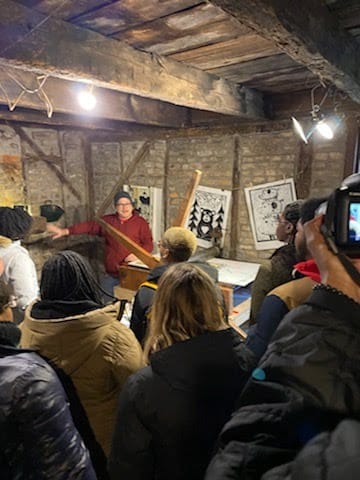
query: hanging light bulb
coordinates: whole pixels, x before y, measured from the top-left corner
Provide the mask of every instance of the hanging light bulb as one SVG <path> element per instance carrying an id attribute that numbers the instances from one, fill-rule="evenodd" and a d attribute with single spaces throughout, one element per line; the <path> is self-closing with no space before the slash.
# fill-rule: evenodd
<path id="1" fill-rule="evenodd" d="M 323 137 L 330 140 L 331 139 L 334 137 L 334 133 L 332 129 L 325 119 L 322 119 L 318 121 L 315 128 L 317 128 L 316 129 L 322 137 Z"/>
<path id="2" fill-rule="evenodd" d="M 94 85 L 90 85 L 89 87 L 81 91 L 78 95 L 78 101 L 81 107 L 85 110 L 89 111 L 93 110 L 96 105 L 97 100 L 93 92 Z"/>
<path id="3" fill-rule="evenodd" d="M 312 88 L 311 93 L 311 112 L 310 112 L 313 124 L 312 128 L 306 134 L 300 122 L 298 122 L 294 116 L 291 117 L 294 128 L 296 132 L 307 145 L 309 139 L 313 134 L 316 131 L 323 137 L 329 140 L 334 139 L 334 132 L 342 121 L 339 115 L 325 116 L 320 110 L 329 94 L 330 88 L 327 88 L 322 83 Z M 315 102 L 315 91 L 320 88 L 326 88 L 325 92 L 319 102 Z"/>
<path id="4" fill-rule="evenodd" d="M 308 144 L 308 140 L 303 129 L 303 128 L 299 122 L 295 117 L 291 117 L 292 119 L 293 125 L 296 132 L 304 142 L 304 143 Z"/>

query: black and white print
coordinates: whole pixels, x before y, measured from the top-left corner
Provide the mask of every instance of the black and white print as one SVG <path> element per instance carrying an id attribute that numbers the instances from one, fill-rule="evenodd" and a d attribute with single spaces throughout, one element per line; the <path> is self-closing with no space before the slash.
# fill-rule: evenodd
<path id="1" fill-rule="evenodd" d="M 275 233 L 278 220 L 278 216 L 284 209 L 286 205 L 296 200 L 296 193 L 293 179 L 289 178 L 280 181 L 259 185 L 253 187 L 245 188 L 245 194 L 255 246 L 256 250 L 261 250 L 277 248 L 283 244 L 277 240 Z"/>
<path id="2" fill-rule="evenodd" d="M 195 197 L 186 224 L 188 229 L 192 231 L 196 236 L 198 240 L 198 245 L 207 248 L 218 242 L 219 246 L 223 246 L 225 232 L 229 210 L 231 192 L 202 186 L 199 186 L 196 192 Z"/>
<path id="3" fill-rule="evenodd" d="M 146 219 L 150 226 L 154 240 L 161 238 L 162 224 L 162 190 L 159 188 L 145 186 L 125 185 L 124 188 L 131 196 L 134 202 L 134 206 L 140 215 Z"/>

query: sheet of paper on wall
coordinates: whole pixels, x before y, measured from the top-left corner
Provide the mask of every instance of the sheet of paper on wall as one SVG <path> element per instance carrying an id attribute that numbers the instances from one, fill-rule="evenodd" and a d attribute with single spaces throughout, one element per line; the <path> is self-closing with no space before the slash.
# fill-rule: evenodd
<path id="1" fill-rule="evenodd" d="M 197 238 L 198 245 L 205 248 L 208 248 L 214 245 L 213 237 L 216 232 L 220 232 L 222 234 L 219 240 L 220 247 L 223 247 L 226 228 L 230 208 L 231 192 L 223 190 L 203 186 L 199 186 L 196 191 L 193 203 L 191 207 L 189 215 L 185 223 L 188 229 L 192 231 Z"/>
<path id="2" fill-rule="evenodd" d="M 135 207 L 139 214 L 147 220 L 151 229 L 154 241 L 160 239 L 162 235 L 162 213 L 163 209 L 162 200 L 162 189 L 154 187 L 130 185 L 125 185 L 123 190 L 129 192 L 135 204 Z"/>
<path id="3" fill-rule="evenodd" d="M 296 200 L 296 195 L 294 182 L 293 178 L 289 178 L 278 181 L 245 188 L 245 194 L 254 241 L 256 250 L 262 250 L 279 248 L 284 243 L 277 241 L 275 233 L 278 220 L 278 215 L 283 212 L 286 205 Z"/>
<path id="4" fill-rule="evenodd" d="M 248 262 L 243 262 L 225 259 L 217 258 L 213 258 L 207 261 L 218 270 L 219 276 L 219 282 L 228 284 L 234 286 L 241 286 L 243 287 L 248 285 L 255 280 L 260 264 L 256 263 Z"/>

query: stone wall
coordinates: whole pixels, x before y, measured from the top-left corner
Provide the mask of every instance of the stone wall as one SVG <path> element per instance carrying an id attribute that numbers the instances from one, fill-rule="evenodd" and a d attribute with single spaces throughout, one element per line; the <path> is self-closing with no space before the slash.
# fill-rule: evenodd
<path id="1" fill-rule="evenodd" d="M 158 187 L 164 190 L 164 228 L 170 226 L 188 186 L 192 172 L 196 169 L 203 170 L 201 185 L 233 191 L 232 213 L 225 234 L 225 245 L 223 256 L 245 261 L 258 261 L 269 256 L 269 251 L 255 251 L 243 188 L 291 177 L 297 182 L 301 175 L 298 166 L 300 143 L 290 128 L 277 128 L 275 124 L 273 130 L 264 132 L 206 132 L 172 136 L 168 134 L 151 141 L 150 153 L 128 180 L 132 184 Z M 42 155 L 21 137 L 20 143 L 21 163 L 15 168 L 10 168 L 5 156 L 0 157 L 1 205 L 9 205 L 22 203 L 30 205 L 33 214 L 38 215 L 40 205 L 49 200 L 63 207 L 66 213 L 59 223 L 63 226 L 91 218 L 124 170 L 132 160 L 141 145 L 142 141 L 122 141 L 118 135 L 106 135 L 106 141 L 100 133 L 83 130 L 57 129 L 46 127 L 27 127 L 22 130 L 40 149 Z M 308 189 L 310 195 L 327 195 L 342 179 L 346 138 L 346 132 L 342 131 L 333 141 L 322 141 L 314 136 L 312 148 L 312 171 Z M 29 246 L 40 270 L 43 261 L 56 247 L 47 240 Z M 57 244 L 60 248 L 74 248 L 79 242 L 83 247 L 84 239 L 70 240 Z M 94 245 L 100 245 L 94 238 L 88 251 L 94 256 Z M 14 138 L 19 140 L 14 130 Z M 61 180 L 61 173 L 66 181 Z"/>

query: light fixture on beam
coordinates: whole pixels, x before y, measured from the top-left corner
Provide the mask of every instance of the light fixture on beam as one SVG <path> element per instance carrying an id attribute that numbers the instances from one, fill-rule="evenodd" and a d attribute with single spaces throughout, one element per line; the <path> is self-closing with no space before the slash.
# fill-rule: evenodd
<path id="1" fill-rule="evenodd" d="M 313 124 L 312 128 L 306 133 L 300 122 L 292 115 L 292 121 L 294 129 L 298 136 L 307 144 L 309 138 L 313 135 L 315 131 L 320 134 L 324 138 L 330 140 L 334 137 L 334 133 L 341 122 L 341 119 L 339 115 L 334 114 L 330 116 L 325 116 L 321 111 L 321 107 L 329 94 L 330 88 L 327 88 L 325 93 L 319 103 L 315 103 L 315 91 L 320 87 L 325 88 L 321 85 L 316 85 L 311 91 L 311 116 Z"/>
<path id="2" fill-rule="evenodd" d="M 93 93 L 94 86 L 95 85 L 91 84 L 89 86 L 79 92 L 78 97 L 78 101 L 80 105 L 84 110 L 89 111 L 93 110 L 95 108 L 97 101 L 96 97 Z"/>
<path id="3" fill-rule="evenodd" d="M 96 98 L 94 94 L 93 93 L 93 85 L 90 86 L 90 87 L 83 90 L 78 94 L 78 101 L 81 107 L 85 110 L 90 111 L 94 109 L 96 105 Z"/>

